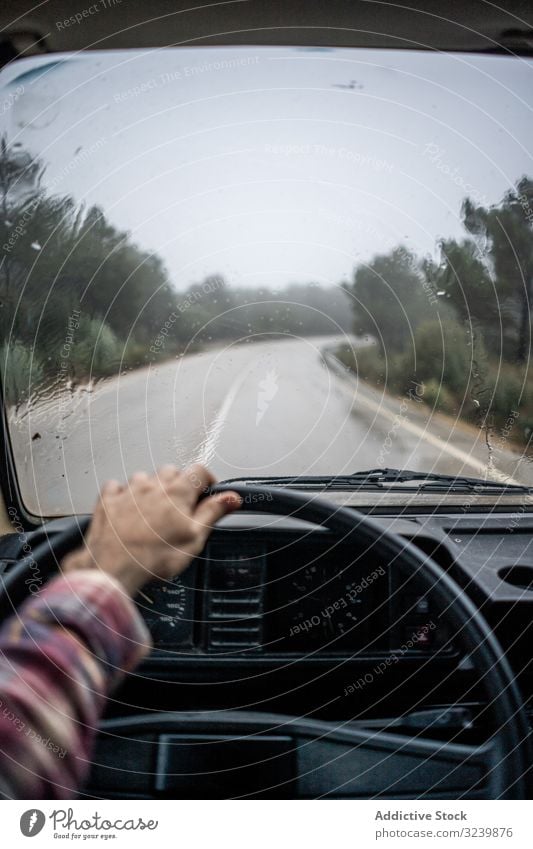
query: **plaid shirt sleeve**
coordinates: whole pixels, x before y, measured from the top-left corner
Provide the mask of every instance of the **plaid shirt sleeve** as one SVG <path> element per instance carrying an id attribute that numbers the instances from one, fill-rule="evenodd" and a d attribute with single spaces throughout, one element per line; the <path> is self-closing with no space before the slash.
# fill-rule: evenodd
<path id="1" fill-rule="evenodd" d="M 141 617 L 131 599 L 114 579 L 96 570 L 80 570 L 55 578 L 42 591 L 25 602 L 0 630 L 0 797 L 24 799 L 67 798 L 74 796 L 88 771 L 94 737 L 108 695 L 128 670 L 132 670 L 150 650 L 151 638 Z"/>

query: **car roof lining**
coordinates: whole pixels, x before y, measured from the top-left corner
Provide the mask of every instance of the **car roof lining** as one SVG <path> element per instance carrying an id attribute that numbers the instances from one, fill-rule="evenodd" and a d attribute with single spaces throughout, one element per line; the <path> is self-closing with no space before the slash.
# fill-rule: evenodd
<path id="1" fill-rule="evenodd" d="M 73 5 L 69 0 L 46 0 L 38 5 L 4 0 L 0 14 L 0 41 L 15 46 L 10 58 L 41 52 L 159 48 L 178 45 L 277 45 L 330 46 L 461 51 L 513 52 L 530 55 L 533 51 L 533 4 L 524 0 L 509 0 L 498 5 L 488 0 L 446 0 L 413 0 L 395 3 L 388 0 L 257 0 L 224 0 L 210 4 L 200 0 L 126 0 L 101 0 Z M 85 13 L 83 20 L 66 23 L 73 15 Z"/>

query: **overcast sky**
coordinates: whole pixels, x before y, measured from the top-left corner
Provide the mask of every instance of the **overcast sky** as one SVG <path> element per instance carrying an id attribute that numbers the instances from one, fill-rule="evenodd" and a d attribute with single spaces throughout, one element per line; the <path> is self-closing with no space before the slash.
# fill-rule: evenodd
<path id="1" fill-rule="evenodd" d="M 71 194 L 81 202 L 101 205 L 112 222 L 129 232 L 142 247 L 159 253 L 179 290 L 213 272 L 222 272 L 232 284 L 280 286 L 292 281 L 315 281 L 335 284 L 351 276 L 354 266 L 401 242 L 419 252 L 434 252 L 437 237 L 461 234 L 460 205 L 467 192 L 481 203 L 496 203 L 519 176 L 532 173 L 533 78 L 531 62 L 519 59 L 364 50 L 252 47 L 85 54 L 60 61 L 46 57 L 18 62 L 1 74 L 2 98 L 16 92 L 15 102 L 0 117 L 10 137 L 47 162 L 46 182 L 54 192 Z"/>

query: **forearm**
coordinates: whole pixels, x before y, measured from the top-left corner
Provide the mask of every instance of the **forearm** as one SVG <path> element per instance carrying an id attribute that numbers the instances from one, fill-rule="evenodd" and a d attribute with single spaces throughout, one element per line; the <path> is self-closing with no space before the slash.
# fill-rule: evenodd
<path id="1" fill-rule="evenodd" d="M 37 596 L 29 600 L 0 631 L 0 793 L 11 798 L 67 798 L 74 795 L 87 773 L 96 729 L 108 694 L 128 670 L 133 668 L 150 649 L 150 637 L 131 600 L 118 583 L 96 570 L 82 570 L 54 580 Z"/>

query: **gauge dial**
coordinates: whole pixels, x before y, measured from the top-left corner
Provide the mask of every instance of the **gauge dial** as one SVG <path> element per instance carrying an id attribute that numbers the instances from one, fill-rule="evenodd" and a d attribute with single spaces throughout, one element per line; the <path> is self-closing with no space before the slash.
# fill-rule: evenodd
<path id="1" fill-rule="evenodd" d="M 193 588 L 186 585 L 181 576 L 171 580 L 154 582 L 146 586 L 137 599 L 137 604 L 141 609 L 147 625 L 152 635 L 155 647 L 160 646 L 177 646 L 191 643 L 192 639 L 193 615 Z"/>
<path id="2" fill-rule="evenodd" d="M 361 584 L 359 569 L 346 568 L 339 572 L 330 560 L 305 565 L 289 574 L 274 587 L 275 597 L 271 596 L 269 613 L 271 648 L 284 651 L 307 652 L 321 651 L 345 652 L 359 646 L 366 648 L 376 636 L 376 618 L 371 615 L 377 600 L 375 588 L 368 579 Z"/>
<path id="3" fill-rule="evenodd" d="M 292 581 L 291 590 L 292 601 L 291 628 L 295 637 L 298 633 L 309 635 L 306 639 L 307 645 L 311 644 L 315 647 L 319 644 L 326 644 L 354 630 L 358 621 L 362 600 L 352 591 L 356 582 L 348 581 L 344 582 L 338 578 L 332 579 L 331 571 L 321 564 L 305 567 Z M 331 647 L 335 651 L 335 643 Z"/>

